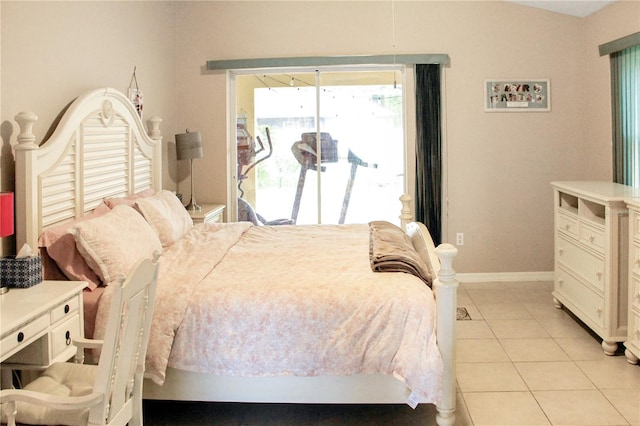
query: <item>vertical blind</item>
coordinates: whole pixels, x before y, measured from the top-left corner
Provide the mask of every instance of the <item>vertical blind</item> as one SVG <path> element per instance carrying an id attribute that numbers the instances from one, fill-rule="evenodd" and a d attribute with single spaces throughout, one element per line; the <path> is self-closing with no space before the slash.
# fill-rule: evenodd
<path id="1" fill-rule="evenodd" d="M 640 115 L 640 44 L 611 54 L 610 58 L 611 66 L 612 90 L 613 142 L 613 162 L 614 178 L 616 182 L 640 188 L 640 137 L 639 133 Z"/>
<path id="2" fill-rule="evenodd" d="M 613 178 L 616 182 L 640 188 L 640 47 L 640 32 L 638 32 L 599 46 L 600 56 L 610 55 L 612 112 L 613 144 Z"/>

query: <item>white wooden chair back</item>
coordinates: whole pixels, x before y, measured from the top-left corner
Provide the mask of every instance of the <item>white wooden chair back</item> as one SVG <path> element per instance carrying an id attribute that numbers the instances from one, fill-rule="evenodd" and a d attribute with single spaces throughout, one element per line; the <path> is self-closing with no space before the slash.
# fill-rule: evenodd
<path id="1" fill-rule="evenodd" d="M 105 392 L 105 398 L 98 405 L 91 408 L 89 415 L 89 424 L 142 424 L 142 388 L 145 359 L 156 293 L 158 266 L 158 260 L 145 259 L 138 262 L 126 280 L 121 279 L 112 297 L 107 327 L 93 390 Z"/>

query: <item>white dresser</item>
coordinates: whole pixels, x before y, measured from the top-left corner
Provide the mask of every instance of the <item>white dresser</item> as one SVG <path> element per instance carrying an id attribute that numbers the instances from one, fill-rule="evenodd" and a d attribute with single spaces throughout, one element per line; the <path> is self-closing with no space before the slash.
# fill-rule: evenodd
<path id="1" fill-rule="evenodd" d="M 613 355 L 618 347 L 618 343 L 627 340 L 628 295 L 628 248 L 629 218 L 626 200 L 640 197 L 640 189 L 609 182 L 583 181 L 564 182 L 553 182 L 555 209 L 555 229 L 554 244 L 555 248 L 554 303 L 560 309 L 563 305 L 603 339 L 602 346 L 606 354 Z"/>
<path id="2" fill-rule="evenodd" d="M 628 306 L 628 330 L 625 345 L 626 349 L 625 354 L 629 362 L 633 364 L 637 364 L 640 357 L 640 200 L 628 200 L 630 230 L 629 235 L 629 282 L 628 293 L 629 297 Z"/>

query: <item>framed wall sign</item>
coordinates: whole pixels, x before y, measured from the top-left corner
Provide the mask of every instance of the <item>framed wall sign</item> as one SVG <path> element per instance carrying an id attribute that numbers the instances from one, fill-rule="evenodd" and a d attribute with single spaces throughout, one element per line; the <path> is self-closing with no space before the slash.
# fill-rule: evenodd
<path id="1" fill-rule="evenodd" d="M 487 112 L 542 112 L 551 110 L 550 95 L 550 81 L 547 79 L 514 79 L 510 80 L 496 79 L 487 79 L 484 83 L 484 110 Z"/>

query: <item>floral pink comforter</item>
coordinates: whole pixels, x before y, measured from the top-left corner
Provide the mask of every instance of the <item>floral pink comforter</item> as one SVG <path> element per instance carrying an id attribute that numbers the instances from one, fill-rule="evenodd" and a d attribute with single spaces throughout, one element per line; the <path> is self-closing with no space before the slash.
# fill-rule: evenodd
<path id="1" fill-rule="evenodd" d="M 404 382 L 411 390 L 435 404 L 440 399 L 442 364 L 435 337 L 435 302 L 431 290 L 419 279 L 407 273 L 372 273 L 369 262 L 369 231 L 366 225 L 256 227 L 246 223 L 196 225 L 185 238 L 166 250 L 161 259 L 158 294 L 147 357 L 146 375 L 159 384 L 163 384 L 166 367 L 229 376 L 241 376 L 390 374 Z"/>

